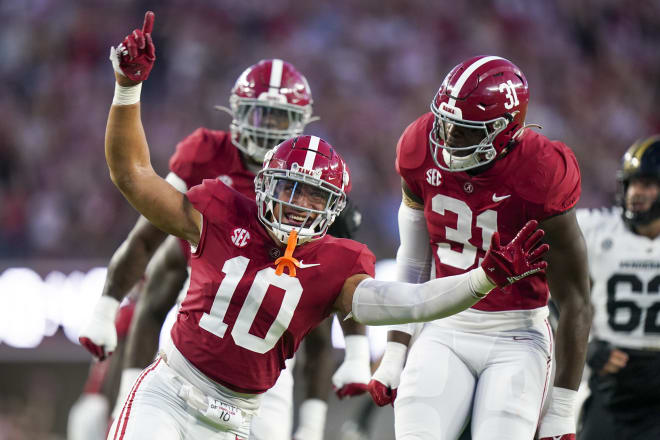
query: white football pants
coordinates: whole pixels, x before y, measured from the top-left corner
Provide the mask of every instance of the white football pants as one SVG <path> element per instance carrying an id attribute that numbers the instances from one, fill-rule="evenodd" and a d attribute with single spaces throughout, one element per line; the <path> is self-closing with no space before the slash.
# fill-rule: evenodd
<path id="1" fill-rule="evenodd" d="M 286 361 L 286 367 L 281 373 L 275 385 L 262 395 L 261 404 L 258 414 L 252 417 L 249 440 L 291 440 L 293 425 L 293 389 L 294 385 L 293 372 L 295 358 Z M 180 306 L 176 304 L 169 313 L 161 331 L 160 342 L 161 349 L 173 345 L 170 333 Z"/>
<path id="2" fill-rule="evenodd" d="M 533 438 L 550 379 L 552 352 L 552 337 L 549 325 L 545 321 L 532 327 L 519 330 L 472 332 L 430 324 L 425 325 L 409 352 L 395 403 L 395 432 L 397 440 L 456 440 L 470 419 L 472 419 L 471 435 L 473 440 L 512 439 L 529 440 Z"/>
<path id="3" fill-rule="evenodd" d="M 194 367 L 172 344 L 164 349 L 154 362 L 141 373 L 134 384 L 123 406 L 119 416 L 112 424 L 107 440 L 139 440 L 147 438 L 156 438 L 160 440 L 248 440 L 251 420 L 258 410 L 261 399 L 261 394 L 248 394 L 238 393 L 214 382 Z M 219 412 L 218 405 L 233 407 L 235 415 L 230 418 L 234 423 L 230 425 L 216 418 L 202 415 L 202 411 L 209 414 Z"/>

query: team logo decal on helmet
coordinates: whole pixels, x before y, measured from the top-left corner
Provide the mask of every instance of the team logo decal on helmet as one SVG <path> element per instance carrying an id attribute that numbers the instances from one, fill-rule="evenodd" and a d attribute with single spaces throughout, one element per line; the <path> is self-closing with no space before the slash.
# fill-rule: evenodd
<path id="1" fill-rule="evenodd" d="M 437 166 L 444 171 L 463 171 L 480 167 L 492 162 L 506 151 L 524 131 L 529 92 L 527 81 L 520 69 L 508 60 L 495 56 L 479 56 L 470 59 L 454 67 L 445 78 L 431 104 L 431 110 L 435 116 L 434 125 L 429 135 L 431 152 Z"/>
<path id="2" fill-rule="evenodd" d="M 312 96 L 306 78 L 289 63 L 279 59 L 262 60 L 262 61 L 248 68 L 240 75 L 231 91 L 230 108 L 216 105 L 216 109 L 228 112 L 233 118 L 230 128 L 232 143 L 255 162 L 262 163 L 267 151 L 287 139 L 302 134 L 306 125 L 315 119 L 312 115 Z"/>
<path id="3" fill-rule="evenodd" d="M 637 211 L 628 209 L 626 201 L 626 193 L 631 180 L 636 179 L 649 179 L 656 182 L 660 185 L 660 135 L 656 135 L 648 138 L 638 140 L 627 150 L 622 159 L 622 166 L 617 176 L 618 186 L 617 199 L 623 210 L 622 216 L 624 221 L 629 227 L 633 227 L 647 224 L 660 217 L 660 196 L 653 202 L 650 208 L 644 211 Z"/>
<path id="4" fill-rule="evenodd" d="M 343 159 L 329 143 L 315 136 L 300 136 L 285 141 L 266 154 L 263 167 L 254 180 L 259 219 L 282 243 L 286 243 L 290 232 L 296 230 L 298 244 L 324 236 L 328 228 L 346 205 L 346 195 L 350 190 L 350 177 L 348 169 Z"/>

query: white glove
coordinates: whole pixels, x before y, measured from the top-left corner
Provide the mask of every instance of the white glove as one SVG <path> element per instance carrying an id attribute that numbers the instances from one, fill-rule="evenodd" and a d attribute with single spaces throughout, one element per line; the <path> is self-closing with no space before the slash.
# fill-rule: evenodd
<path id="1" fill-rule="evenodd" d="M 332 377 L 333 389 L 339 398 L 349 397 L 359 395 L 365 393 L 371 376 L 370 357 L 369 344 L 367 336 L 363 335 L 350 335 L 345 337 L 345 356 L 344 361 L 337 370 Z"/>
<path id="2" fill-rule="evenodd" d="M 293 440 L 323 440 L 327 410 L 327 403 L 319 399 L 306 399 L 301 405 L 299 411 L 299 425 L 293 436 Z"/>
<path id="3" fill-rule="evenodd" d="M 101 361 L 110 356 L 115 349 L 117 344 L 117 335 L 115 325 L 115 320 L 120 303 L 114 298 L 107 296 L 101 296 L 97 302 L 87 322 L 83 327 L 79 337 L 79 342 L 96 358 Z"/>
<path id="4" fill-rule="evenodd" d="M 397 391 L 400 381 L 400 376 L 405 363 L 407 350 L 407 345 L 398 342 L 388 341 L 385 352 L 379 367 L 374 373 L 368 386 L 368 389 L 375 403 L 380 406 L 388 404 L 393 404 L 396 398 Z"/>
<path id="5" fill-rule="evenodd" d="M 546 413 L 542 416 L 539 427 L 539 439 L 547 439 L 574 440 L 576 431 L 575 412 L 575 404 L 577 396 L 577 391 L 559 387 L 552 387 L 548 405 Z"/>

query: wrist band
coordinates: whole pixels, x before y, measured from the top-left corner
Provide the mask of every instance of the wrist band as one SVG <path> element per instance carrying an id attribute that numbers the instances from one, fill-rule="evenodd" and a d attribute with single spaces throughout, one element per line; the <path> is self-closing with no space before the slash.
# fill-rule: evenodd
<path id="1" fill-rule="evenodd" d="M 477 267 L 477 268 L 469 272 L 469 284 L 472 291 L 474 292 L 475 296 L 480 298 L 486 296 L 490 291 L 496 287 L 496 286 L 487 276 L 485 272 L 482 267 Z"/>
<path id="2" fill-rule="evenodd" d="M 139 102 L 141 93 L 142 84 L 141 82 L 137 84 L 132 86 L 122 86 L 115 82 L 115 91 L 113 99 L 112 105 L 131 105 L 135 104 Z"/>
<path id="3" fill-rule="evenodd" d="M 370 358 L 369 343 L 368 339 L 366 335 L 346 335 L 345 338 L 345 359 L 349 359 L 364 360 L 368 363 Z"/>
<path id="4" fill-rule="evenodd" d="M 94 316 L 101 316 L 110 320 L 114 321 L 117 313 L 120 306 L 120 302 L 114 298 L 109 296 L 102 295 L 98 300 L 95 305 L 93 312 Z"/>

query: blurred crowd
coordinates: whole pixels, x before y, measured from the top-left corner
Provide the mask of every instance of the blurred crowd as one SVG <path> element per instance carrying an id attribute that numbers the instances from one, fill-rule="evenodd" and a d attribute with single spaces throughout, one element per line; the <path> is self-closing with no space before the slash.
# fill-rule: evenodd
<path id="1" fill-rule="evenodd" d="M 358 236 L 381 258 L 393 256 L 397 243 L 396 212 L 400 199 L 399 179 L 394 169 L 395 145 L 404 127 L 427 109 L 446 72 L 465 58 L 482 53 L 504 56 L 520 66 L 530 82 L 531 98 L 527 121 L 542 124 L 544 134 L 567 143 L 576 152 L 583 174 L 583 207 L 597 207 L 613 203 L 615 176 L 623 150 L 637 138 L 660 131 L 660 113 L 652 106 L 660 99 L 660 3 L 655 1 L 573 0 L 530 2 L 523 0 L 473 1 L 379 0 L 322 2 L 291 0 L 218 0 L 122 1 L 29 0 L 0 2 L 0 208 L 0 258 L 109 258 L 138 216 L 109 181 L 103 151 L 105 123 L 113 92 L 113 74 L 108 58 L 109 46 L 120 42 L 131 29 L 141 27 L 145 9 L 156 11 L 154 35 L 158 61 L 142 92 L 143 118 L 155 169 L 164 176 L 176 143 L 199 126 L 227 129 L 230 117 L 213 110 L 213 104 L 227 105 L 231 85 L 244 68 L 264 58 L 280 57 L 292 63 L 308 77 L 320 121 L 310 125 L 308 132 L 328 139 L 346 157 L 354 177 L 353 196 L 362 210 L 365 224 Z"/>

